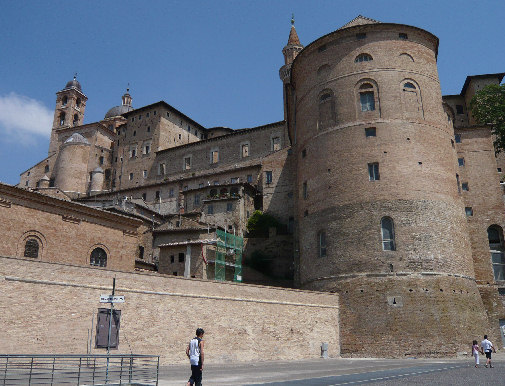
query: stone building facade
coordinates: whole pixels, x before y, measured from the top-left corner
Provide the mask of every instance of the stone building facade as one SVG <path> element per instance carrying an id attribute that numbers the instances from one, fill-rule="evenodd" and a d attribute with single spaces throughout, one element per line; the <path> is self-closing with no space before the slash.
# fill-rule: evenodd
<path id="1" fill-rule="evenodd" d="M 54 185 L 71 198 L 90 205 L 124 207 L 124 202 L 138 202 L 152 213 L 143 215 L 146 235 L 138 249 L 149 252 L 150 263 L 165 255 L 159 265 L 165 273 L 181 273 L 186 262 L 177 260 L 180 253 L 191 255 L 191 264 L 184 274 L 206 276 L 195 246 L 207 238 L 205 229 L 223 229 L 247 237 L 246 224 L 254 209 L 274 215 L 288 232 L 277 239 L 290 245 L 286 256 L 279 258 L 294 274 L 294 282 L 298 287 L 339 293 L 341 301 L 341 354 L 346 355 L 383 355 L 383 346 L 394 347 L 390 355 L 443 355 L 465 350 L 468 339 L 486 333 L 505 346 L 505 247 L 502 234 L 505 223 L 503 192 L 499 181 L 505 171 L 505 160 L 495 157 L 490 129 L 474 122 L 468 107 L 473 94 L 487 84 L 500 84 L 504 74 L 468 76 L 460 95 L 441 96 L 437 67 L 438 37 L 422 29 L 402 24 L 383 23 L 360 16 L 340 28 L 303 47 L 293 24 L 284 50 L 284 63 L 279 72 L 284 94 L 284 120 L 253 128 L 234 130 L 225 127 L 207 128 L 163 101 L 133 110 L 130 92 L 123 95 L 122 104 L 109 110 L 102 121 L 82 125 L 86 98 L 76 78 L 57 94 L 55 117 L 48 158 L 21 174 L 19 186 L 42 190 Z M 453 337 L 442 353 L 437 343 L 440 336 Z M 197 225 L 184 228 L 181 223 L 192 220 Z M 70 108 L 74 114 L 71 124 L 66 119 Z"/>

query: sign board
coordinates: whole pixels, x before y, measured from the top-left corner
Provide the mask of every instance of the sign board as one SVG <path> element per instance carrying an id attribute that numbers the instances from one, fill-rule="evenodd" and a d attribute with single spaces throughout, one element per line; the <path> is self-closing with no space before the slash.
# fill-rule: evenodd
<path id="1" fill-rule="evenodd" d="M 105 295 L 101 295 L 100 298 L 100 303 L 124 303 L 125 301 L 124 296 L 119 296 Z"/>
<path id="2" fill-rule="evenodd" d="M 109 322 L 111 329 L 110 344 L 109 349 L 118 349 L 120 324 L 121 310 L 113 310 L 112 319 L 110 322 L 110 317 L 111 313 L 109 309 L 103 308 L 99 308 L 98 310 L 95 339 L 95 348 L 100 349 L 107 349 L 108 344 L 109 340 Z"/>

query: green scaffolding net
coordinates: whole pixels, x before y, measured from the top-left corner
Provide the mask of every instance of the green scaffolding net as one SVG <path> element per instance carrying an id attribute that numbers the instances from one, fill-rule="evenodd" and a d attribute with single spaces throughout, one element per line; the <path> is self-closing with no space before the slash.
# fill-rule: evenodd
<path id="1" fill-rule="evenodd" d="M 215 280 L 224 281 L 242 282 L 242 264 L 243 242 L 243 238 L 226 232 L 227 231 L 217 230 L 217 240 L 215 254 Z"/>

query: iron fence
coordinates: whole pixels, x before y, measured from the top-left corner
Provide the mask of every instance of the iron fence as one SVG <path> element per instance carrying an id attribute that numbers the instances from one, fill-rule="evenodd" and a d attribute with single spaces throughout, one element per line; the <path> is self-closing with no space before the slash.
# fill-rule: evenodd
<path id="1" fill-rule="evenodd" d="M 8 355 L 0 354 L 0 385 L 129 385 L 158 385 L 159 365 L 159 356 L 149 355 Z"/>

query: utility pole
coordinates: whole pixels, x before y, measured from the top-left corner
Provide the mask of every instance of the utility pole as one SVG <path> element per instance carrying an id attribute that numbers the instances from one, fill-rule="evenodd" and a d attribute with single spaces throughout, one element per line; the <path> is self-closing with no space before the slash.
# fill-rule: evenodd
<path id="1" fill-rule="evenodd" d="M 108 333 L 107 354 L 106 377 L 105 383 L 108 383 L 109 368 L 110 354 L 111 333 L 112 326 L 113 308 L 113 303 L 111 300 L 110 307 L 110 311 L 109 324 Z M 112 297 L 114 297 L 115 291 L 115 283 L 116 279 L 114 276 L 113 280 Z"/>

